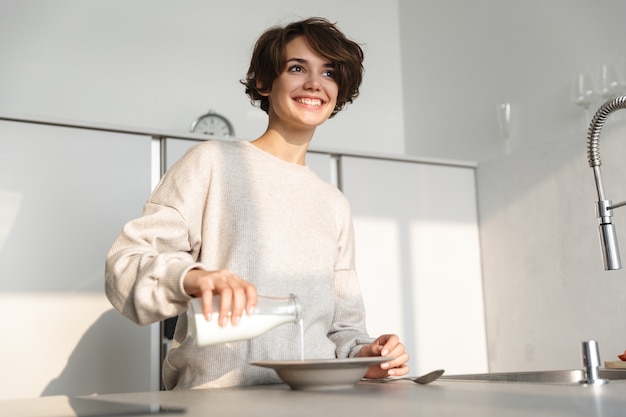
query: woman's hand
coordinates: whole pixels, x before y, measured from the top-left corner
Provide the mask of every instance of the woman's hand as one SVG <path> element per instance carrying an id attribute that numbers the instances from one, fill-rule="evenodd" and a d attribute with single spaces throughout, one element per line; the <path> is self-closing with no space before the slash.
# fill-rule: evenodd
<path id="1" fill-rule="evenodd" d="M 396 359 L 372 366 L 366 371 L 365 378 L 382 378 L 390 376 L 400 376 L 408 374 L 409 370 L 407 363 L 410 356 L 406 353 L 404 345 L 400 342 L 398 336 L 393 334 L 386 334 L 379 337 L 372 343 L 363 347 L 356 356 L 359 357 L 371 357 L 375 356 L 392 357 Z"/>
<path id="2" fill-rule="evenodd" d="M 233 326 L 238 324 L 244 311 L 252 315 L 257 302 L 257 292 L 255 286 L 226 270 L 208 271 L 197 269 L 191 269 L 185 276 L 183 280 L 183 285 L 185 292 L 191 296 L 202 298 L 203 313 L 207 321 L 211 319 L 213 312 L 212 296 L 220 294 L 220 301 L 218 323 L 222 326 L 228 325 L 229 315 Z"/>

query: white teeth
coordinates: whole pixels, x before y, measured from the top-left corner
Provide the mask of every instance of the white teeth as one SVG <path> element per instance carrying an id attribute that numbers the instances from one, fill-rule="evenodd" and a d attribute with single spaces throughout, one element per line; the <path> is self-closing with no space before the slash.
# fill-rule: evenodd
<path id="1" fill-rule="evenodd" d="M 307 105 L 316 106 L 321 106 L 322 102 L 320 99 L 302 98 L 298 98 L 297 101 L 299 103 Z"/>

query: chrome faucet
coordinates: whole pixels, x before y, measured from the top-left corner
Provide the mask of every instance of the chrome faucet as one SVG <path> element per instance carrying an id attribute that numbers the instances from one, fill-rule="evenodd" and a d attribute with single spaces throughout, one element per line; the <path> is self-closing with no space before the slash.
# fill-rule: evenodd
<path id="1" fill-rule="evenodd" d="M 599 378 L 599 373 L 600 361 L 598 345 L 595 340 L 582 341 L 582 349 L 583 363 L 585 374 L 585 379 L 579 382 L 586 385 L 601 385 L 609 382 L 608 379 Z"/>
<path id="2" fill-rule="evenodd" d="M 587 150 L 589 165 L 593 169 L 598 198 L 596 209 L 596 214 L 600 221 L 599 230 L 600 240 L 605 270 L 616 270 L 621 269 L 621 263 L 616 232 L 611 220 L 613 209 L 626 205 L 626 201 L 614 204 L 605 197 L 604 190 L 600 168 L 601 163 L 599 153 L 599 139 L 601 130 L 606 120 L 610 114 L 617 110 L 626 108 L 626 96 L 621 96 L 610 100 L 603 104 L 597 111 L 591 121 L 588 132 L 587 141 Z"/>

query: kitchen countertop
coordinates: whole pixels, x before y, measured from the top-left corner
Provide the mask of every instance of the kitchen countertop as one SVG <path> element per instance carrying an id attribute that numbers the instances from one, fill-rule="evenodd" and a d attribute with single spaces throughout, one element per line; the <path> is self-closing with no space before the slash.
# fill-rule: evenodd
<path id="1" fill-rule="evenodd" d="M 524 416 L 624 416 L 626 412 L 626 381 L 615 381 L 599 386 L 586 386 L 571 384 L 543 384 L 488 382 L 468 382 L 439 380 L 428 385 L 419 385 L 409 381 L 398 381 L 390 383 L 360 382 L 355 388 L 335 391 L 292 391 L 285 385 L 271 385 L 207 390 L 167 391 L 99 395 L 71 398 L 60 396 L 0 401 L 0 416 L 14 417 L 95 416 L 153 415 L 160 408 L 171 412 L 158 415 L 171 416 L 182 415 L 194 417 L 227 416 L 317 417 L 322 416 L 391 416 L 395 417 L 410 416 Z"/>

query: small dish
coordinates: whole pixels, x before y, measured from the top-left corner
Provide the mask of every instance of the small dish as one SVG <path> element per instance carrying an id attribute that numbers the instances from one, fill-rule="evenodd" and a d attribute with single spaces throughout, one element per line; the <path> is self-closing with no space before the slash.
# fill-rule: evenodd
<path id="1" fill-rule="evenodd" d="M 392 360 L 390 357 L 364 357 L 359 358 L 313 360 L 271 361 L 259 361 L 249 363 L 253 365 L 273 369 L 284 382 L 294 390 L 334 390 L 352 388 L 363 377 L 370 366 Z"/>

